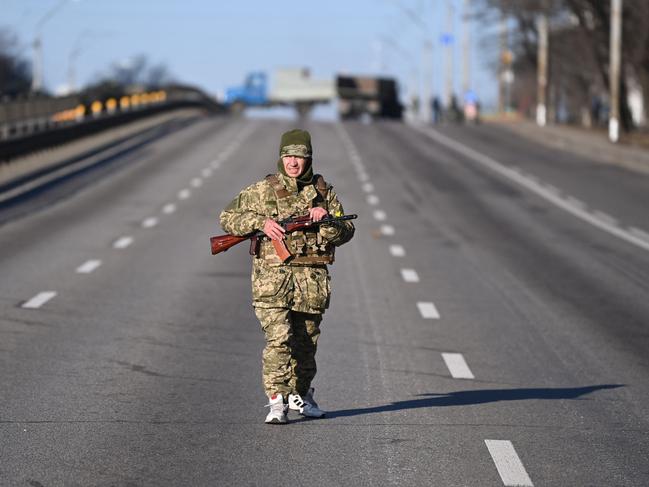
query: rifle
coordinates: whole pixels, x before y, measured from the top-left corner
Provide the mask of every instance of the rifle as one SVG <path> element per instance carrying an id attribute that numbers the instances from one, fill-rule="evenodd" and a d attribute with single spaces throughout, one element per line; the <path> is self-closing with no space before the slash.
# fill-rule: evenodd
<path id="1" fill-rule="evenodd" d="M 251 239 L 250 255 L 257 254 L 258 238 L 265 236 L 264 231 L 256 231 L 249 234 L 241 236 L 236 236 L 228 234 L 219 236 L 210 237 L 211 249 L 212 256 L 225 251 L 233 246 L 246 240 Z M 337 217 L 325 217 L 318 221 L 314 221 L 307 215 L 287 219 L 277 222 L 283 227 L 287 233 L 311 227 L 333 224 L 340 222 L 357 218 L 357 214 L 350 214 Z M 277 254 L 282 261 L 285 262 L 292 257 L 283 240 L 271 240 Z"/>

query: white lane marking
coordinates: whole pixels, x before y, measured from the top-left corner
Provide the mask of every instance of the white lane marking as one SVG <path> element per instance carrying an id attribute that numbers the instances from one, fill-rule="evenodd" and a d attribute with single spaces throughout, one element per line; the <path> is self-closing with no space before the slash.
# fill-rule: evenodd
<path id="1" fill-rule="evenodd" d="M 400 245 L 390 245 L 389 250 L 390 250 L 390 254 L 395 257 L 404 257 L 405 255 L 405 249 Z"/>
<path id="2" fill-rule="evenodd" d="M 195 188 L 197 188 L 201 187 L 203 183 L 202 179 L 198 178 L 194 178 L 190 181 L 190 185 Z"/>
<path id="3" fill-rule="evenodd" d="M 583 210 L 588 206 L 584 202 L 574 197 L 570 196 L 566 197 L 566 202 L 570 205 L 579 209 Z"/>
<path id="4" fill-rule="evenodd" d="M 163 206 L 162 211 L 165 214 L 171 214 L 175 212 L 176 210 L 176 205 L 172 203 L 170 203 Z"/>
<path id="5" fill-rule="evenodd" d="M 395 234 L 395 230 L 393 226 L 389 225 L 381 225 L 381 229 L 380 230 L 382 235 L 389 236 L 391 236 Z"/>
<path id="6" fill-rule="evenodd" d="M 142 221 L 141 226 L 144 228 L 151 228 L 157 225 L 159 220 L 155 217 L 149 217 Z"/>
<path id="7" fill-rule="evenodd" d="M 366 183 L 364 183 L 362 187 L 364 192 L 371 193 L 374 191 L 374 186 L 372 183 L 368 182 Z"/>
<path id="8" fill-rule="evenodd" d="M 374 218 L 379 221 L 383 221 L 385 220 L 387 216 L 385 212 L 381 210 L 375 210 L 373 213 Z"/>
<path id="9" fill-rule="evenodd" d="M 533 177 L 522 175 L 489 157 L 459 143 L 439 133 L 433 129 L 415 128 L 435 141 L 460 153 L 506 178 L 524 187 L 558 207 L 570 213 L 574 216 L 623 240 L 649 251 L 649 243 L 627 231 L 617 226 L 611 225 L 604 221 L 598 219 L 593 215 L 582 209 L 571 205 L 567 201 L 543 188 Z"/>
<path id="10" fill-rule="evenodd" d="M 367 196 L 367 203 L 374 206 L 378 205 L 380 201 L 378 197 L 379 196 L 373 195 L 375 194 L 371 194 Z"/>
<path id="11" fill-rule="evenodd" d="M 464 358 L 462 354 L 458 353 L 442 353 L 443 359 L 453 378 L 464 379 L 473 379 L 475 378 Z"/>
<path id="12" fill-rule="evenodd" d="M 211 176 L 212 174 L 212 169 L 208 168 L 206 168 L 201 171 L 201 173 L 202 177 L 207 178 Z"/>
<path id="13" fill-rule="evenodd" d="M 39 293 L 21 305 L 22 308 L 35 309 L 39 308 L 58 294 L 54 291 L 44 291 Z"/>
<path id="14" fill-rule="evenodd" d="M 612 216 L 606 213 L 601 211 L 597 210 L 593 211 L 593 216 L 599 220 L 609 225 L 614 226 L 618 225 L 618 223 L 616 219 Z"/>
<path id="15" fill-rule="evenodd" d="M 420 313 L 424 319 L 439 319 L 440 315 L 437 309 L 434 304 L 435 303 L 429 302 L 418 302 L 417 305 Z"/>
<path id="16" fill-rule="evenodd" d="M 123 236 L 116 240 L 113 244 L 113 248 L 119 249 L 123 249 L 129 246 L 134 241 L 133 237 L 129 236 Z"/>
<path id="17" fill-rule="evenodd" d="M 210 163 L 210 167 L 213 169 L 217 169 L 219 168 L 221 164 L 221 160 L 217 159 L 215 160 L 214 160 Z"/>
<path id="18" fill-rule="evenodd" d="M 649 244 L 649 233 L 646 232 L 636 227 L 630 227 L 629 231 L 636 236 L 647 241 Z"/>
<path id="19" fill-rule="evenodd" d="M 89 260 L 78 267 L 77 266 L 76 272 L 79 273 L 84 274 L 88 274 L 92 272 L 102 265 L 100 264 L 102 264 L 101 260 Z"/>
<path id="20" fill-rule="evenodd" d="M 542 186 L 544 186 L 546 190 L 555 195 L 559 195 L 561 193 L 560 189 L 553 185 L 547 183 Z"/>
<path id="21" fill-rule="evenodd" d="M 405 282 L 410 282 L 414 283 L 420 281 L 419 277 L 417 273 L 414 269 L 401 269 L 401 273 L 402 277 Z"/>
<path id="22" fill-rule="evenodd" d="M 502 480 L 505 486 L 514 486 L 533 487 L 533 484 L 511 442 L 507 440 L 485 440 L 485 443 L 494 462 Z"/>
<path id="23" fill-rule="evenodd" d="M 367 173 L 363 172 L 358 174 L 358 177 L 361 182 L 364 182 L 369 180 L 369 176 Z"/>
<path id="24" fill-rule="evenodd" d="M 178 198 L 182 200 L 187 199 L 191 196 L 191 191 L 188 189 L 183 189 L 178 192 Z"/>

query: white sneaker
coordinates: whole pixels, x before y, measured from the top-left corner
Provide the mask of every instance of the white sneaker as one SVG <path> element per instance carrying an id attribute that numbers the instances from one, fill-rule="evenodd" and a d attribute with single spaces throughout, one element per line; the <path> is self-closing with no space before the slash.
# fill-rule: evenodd
<path id="1" fill-rule="evenodd" d="M 313 397 L 314 389 L 310 388 L 308 392 L 303 397 L 298 394 L 289 394 L 288 403 L 289 409 L 299 411 L 304 416 L 316 418 L 320 418 L 324 417 L 326 413 L 319 408 Z"/>
<path id="2" fill-rule="evenodd" d="M 275 394 L 269 398 L 269 404 L 265 406 L 271 408 L 265 419 L 265 423 L 270 424 L 284 424 L 288 422 L 287 412 L 288 406 L 284 403 L 284 399 L 282 394 Z"/>

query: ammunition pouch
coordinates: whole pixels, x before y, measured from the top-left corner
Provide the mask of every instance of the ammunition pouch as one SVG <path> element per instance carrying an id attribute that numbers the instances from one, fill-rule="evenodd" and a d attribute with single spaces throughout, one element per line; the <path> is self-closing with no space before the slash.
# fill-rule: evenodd
<path id="1" fill-rule="evenodd" d="M 286 246 L 293 257 L 285 264 L 290 265 L 313 265 L 332 264 L 334 261 L 335 248 L 324 239 L 317 230 L 315 231 L 299 231 L 288 234 L 285 239 Z M 271 241 L 267 237 L 263 237 L 260 243 L 258 257 L 262 259 L 269 264 L 282 264 L 281 260 L 277 255 Z"/>

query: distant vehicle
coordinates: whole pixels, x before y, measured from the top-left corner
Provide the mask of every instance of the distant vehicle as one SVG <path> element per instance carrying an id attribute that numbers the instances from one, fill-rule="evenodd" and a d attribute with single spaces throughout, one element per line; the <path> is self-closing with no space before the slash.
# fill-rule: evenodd
<path id="1" fill-rule="evenodd" d="M 283 68 L 275 71 L 271 83 L 266 73 L 259 71 L 249 73 L 242 86 L 231 87 L 226 90 L 224 103 L 234 113 L 241 112 L 244 108 L 250 107 L 293 106 L 301 116 L 306 116 L 317 103 L 330 103 L 335 97 L 334 82 L 326 80 L 316 80 L 311 78 L 309 70 L 305 68 Z"/>
<path id="2" fill-rule="evenodd" d="M 341 119 L 348 119 L 383 118 L 402 119 L 403 107 L 399 101 L 397 81 L 391 78 L 384 78 L 365 76 L 346 76 L 338 75 L 336 81 L 336 87 L 338 95 L 338 111 Z"/>

